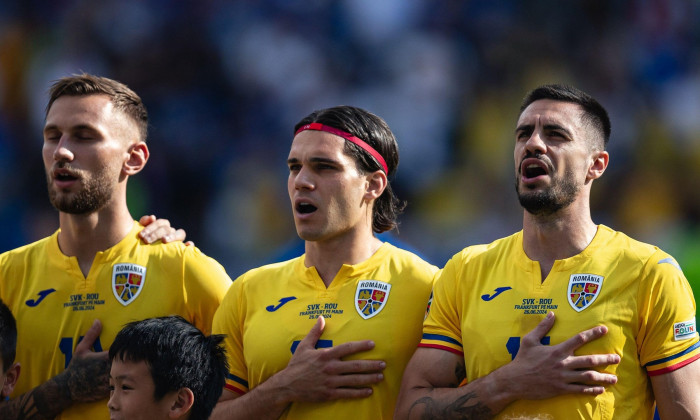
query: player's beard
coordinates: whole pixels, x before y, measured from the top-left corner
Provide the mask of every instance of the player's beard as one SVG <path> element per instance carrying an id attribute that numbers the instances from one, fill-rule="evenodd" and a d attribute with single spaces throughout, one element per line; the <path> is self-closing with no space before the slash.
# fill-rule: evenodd
<path id="1" fill-rule="evenodd" d="M 559 178 L 552 176 L 552 184 L 546 190 L 522 191 L 519 182 L 519 178 L 516 174 L 516 181 L 515 186 L 521 206 L 530 213 L 537 216 L 546 216 L 554 214 L 558 211 L 569 206 L 575 199 L 581 187 L 576 184 L 574 174 L 570 171 L 566 171 L 563 177 Z M 527 187 L 522 188 L 527 190 Z"/>
<path id="2" fill-rule="evenodd" d="M 112 181 L 110 182 L 107 171 L 103 171 L 94 177 L 81 176 L 79 181 L 83 186 L 77 193 L 71 194 L 64 193 L 60 194 L 53 185 L 51 176 L 47 175 L 49 198 L 52 205 L 58 210 L 65 213 L 80 215 L 92 213 L 100 209 L 111 199 L 113 191 Z"/>

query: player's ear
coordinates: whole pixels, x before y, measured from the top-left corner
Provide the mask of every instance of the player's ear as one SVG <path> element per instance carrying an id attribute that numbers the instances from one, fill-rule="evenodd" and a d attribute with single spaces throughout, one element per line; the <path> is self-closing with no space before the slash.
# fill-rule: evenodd
<path id="1" fill-rule="evenodd" d="M 145 142 L 140 141 L 130 146 L 128 153 L 129 155 L 123 166 L 123 171 L 125 175 L 134 175 L 143 169 L 150 155 L 149 150 Z"/>
<path id="2" fill-rule="evenodd" d="M 587 180 L 594 180 L 600 178 L 603 174 L 607 167 L 609 162 L 609 155 L 607 151 L 603 150 L 593 152 L 592 157 L 591 155 L 592 160 L 588 170 L 587 176 Z"/>
<path id="3" fill-rule="evenodd" d="M 8 370 L 5 375 L 5 380 L 0 391 L 0 397 L 4 398 L 10 396 L 13 391 L 19 377 L 20 373 L 20 363 L 13 363 Z"/>
<path id="4" fill-rule="evenodd" d="M 377 170 L 372 173 L 368 174 L 366 178 L 367 182 L 366 187 L 366 191 L 364 197 L 366 201 L 370 201 L 375 200 L 382 194 L 386 187 L 388 183 L 388 179 L 386 174 L 382 170 Z"/>
<path id="5" fill-rule="evenodd" d="M 194 403 L 194 395 L 192 391 L 187 387 L 183 387 L 177 391 L 169 412 L 169 418 L 173 419 L 184 418 L 186 417 Z"/>

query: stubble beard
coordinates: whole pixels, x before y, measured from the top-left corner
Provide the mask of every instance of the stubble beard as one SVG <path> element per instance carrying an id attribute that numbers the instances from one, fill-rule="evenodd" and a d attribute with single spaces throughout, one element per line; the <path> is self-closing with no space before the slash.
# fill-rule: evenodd
<path id="1" fill-rule="evenodd" d="M 65 193 L 61 194 L 53 185 L 50 175 L 47 176 L 49 199 L 52 205 L 61 212 L 70 214 L 79 215 L 90 214 L 102 208 L 111 199 L 113 191 L 112 185 L 105 171 L 94 177 L 81 177 L 82 188 L 75 194 Z"/>
<path id="2" fill-rule="evenodd" d="M 562 178 L 554 178 L 551 186 L 545 190 L 533 191 L 528 190 L 528 187 L 522 187 L 527 191 L 521 191 L 519 177 L 516 175 L 515 187 L 521 206 L 529 213 L 536 216 L 549 216 L 569 206 L 575 199 L 581 187 L 574 182 L 574 174 L 568 170 Z"/>

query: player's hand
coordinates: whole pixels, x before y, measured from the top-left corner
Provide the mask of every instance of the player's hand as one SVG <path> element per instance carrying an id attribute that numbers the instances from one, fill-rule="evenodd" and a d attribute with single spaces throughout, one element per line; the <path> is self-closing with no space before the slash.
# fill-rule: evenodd
<path id="1" fill-rule="evenodd" d="M 315 347 L 325 327 L 325 320 L 320 316 L 308 334 L 299 344 L 287 367 L 284 371 L 292 394 L 290 401 L 324 401 L 349 398 L 362 398 L 372 395 L 371 385 L 379 382 L 384 379 L 382 372 L 386 365 L 385 361 L 373 360 L 342 360 L 347 356 L 367 351 L 375 347 L 371 340 L 347 342 L 334 347 L 317 349 Z"/>
<path id="2" fill-rule="evenodd" d="M 542 339 L 552 327 L 554 323 L 554 313 L 550 312 L 545 319 L 529 333 L 522 338 L 519 350 L 514 360 L 507 366 L 510 376 L 510 385 L 517 388 L 516 394 L 522 399 L 544 399 L 563 394 L 580 393 L 597 395 L 604 392 L 605 386 L 614 384 L 618 381 L 615 375 L 600 372 L 594 369 L 621 362 L 618 354 L 599 354 L 574 356 L 574 351 L 585 344 L 601 337 L 607 333 L 607 326 L 598 326 L 582 332 L 559 344 L 551 346 L 540 344 Z"/>
<path id="3" fill-rule="evenodd" d="M 95 320 L 89 330 L 85 333 L 84 337 L 76 347 L 70 362 L 64 373 L 63 384 L 69 391 L 72 402 L 88 402 L 100 400 L 109 397 L 109 360 L 107 351 L 95 352 L 91 350 L 94 343 L 101 333 L 102 326 L 99 320 Z"/>
<path id="4" fill-rule="evenodd" d="M 176 229 L 171 226 L 169 220 L 165 219 L 159 219 L 152 215 L 145 215 L 140 218 L 139 223 L 145 227 L 138 234 L 145 243 L 150 244 L 160 240 L 164 243 L 179 241 L 183 241 L 186 237 L 186 232 L 182 229 Z M 193 241 L 189 241 L 184 244 L 187 246 L 194 245 Z"/>

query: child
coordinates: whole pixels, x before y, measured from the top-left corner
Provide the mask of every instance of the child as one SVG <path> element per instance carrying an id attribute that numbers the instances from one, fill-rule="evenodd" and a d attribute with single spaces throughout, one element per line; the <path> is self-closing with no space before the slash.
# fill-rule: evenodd
<path id="1" fill-rule="evenodd" d="M 15 357 L 17 337 L 17 331 L 15 319 L 7 306 L 0 300 L 0 366 L 2 369 L 0 376 L 0 401 L 8 400 L 19 377 L 20 369 L 19 363 L 14 363 Z"/>
<path id="2" fill-rule="evenodd" d="M 109 358 L 112 364 L 110 374 L 110 397 L 108 405 L 112 419 L 145 419 L 149 420 L 172 419 L 207 420 L 222 392 L 228 367 L 221 342 L 224 336 L 216 335 L 207 337 L 195 327 L 179 316 L 170 316 L 148 319 L 127 324 L 117 335 L 109 351 Z"/>

